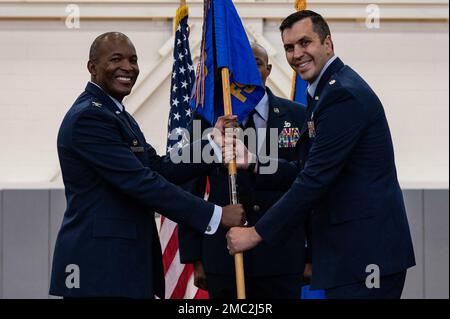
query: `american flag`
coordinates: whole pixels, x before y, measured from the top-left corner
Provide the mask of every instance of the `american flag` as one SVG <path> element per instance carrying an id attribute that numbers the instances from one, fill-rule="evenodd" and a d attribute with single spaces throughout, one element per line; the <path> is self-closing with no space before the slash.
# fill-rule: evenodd
<path id="1" fill-rule="evenodd" d="M 192 118 L 192 112 L 189 106 L 190 97 L 195 78 L 195 72 L 191 58 L 188 37 L 189 35 L 187 10 L 187 6 L 181 6 L 177 11 L 176 19 L 177 23 L 176 28 L 173 56 L 173 65 L 171 82 L 170 109 L 168 123 L 168 131 L 167 154 L 173 150 L 181 147 L 189 141 L 183 130 L 186 129 Z M 185 265 L 180 263 L 177 224 L 161 215 L 160 239 L 163 253 L 163 260 L 166 288 L 165 299 L 198 299 L 207 297 L 207 293 L 194 286 L 193 266 L 191 264 Z"/>

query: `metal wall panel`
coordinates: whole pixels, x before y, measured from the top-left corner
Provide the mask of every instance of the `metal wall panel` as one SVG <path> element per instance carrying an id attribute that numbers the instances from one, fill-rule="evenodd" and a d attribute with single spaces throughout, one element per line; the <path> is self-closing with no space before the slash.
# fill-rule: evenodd
<path id="1" fill-rule="evenodd" d="M 0 299 L 3 298 L 3 190 L 0 190 Z"/>
<path id="2" fill-rule="evenodd" d="M 449 298 L 449 194 L 448 190 L 426 190 L 424 196 L 424 206 L 425 214 L 424 216 L 425 226 L 425 298 Z"/>
<path id="3" fill-rule="evenodd" d="M 48 274 L 49 262 L 48 258 L 49 236 L 49 190 L 3 190 L 3 298 L 47 298 L 48 294 Z"/>
<path id="4" fill-rule="evenodd" d="M 54 189 L 50 191 L 50 229 L 49 256 L 49 279 L 51 274 L 53 256 L 55 244 L 56 239 L 62 222 L 64 213 L 66 208 L 66 203 L 65 194 L 63 189 Z M 57 297 L 52 296 L 48 296 L 53 299 Z"/>
<path id="5" fill-rule="evenodd" d="M 54 245 L 62 220 L 66 204 L 63 189 L 49 190 L 0 190 L 0 298 L 48 298 L 48 289 Z M 407 190 L 403 191 L 415 252 L 417 265 L 409 270 L 402 298 L 448 298 L 449 294 L 448 273 L 449 263 L 448 190 Z"/>
<path id="6" fill-rule="evenodd" d="M 413 243 L 416 262 L 416 266 L 408 269 L 405 285 L 402 296 L 405 299 L 420 299 L 424 298 L 424 252 L 423 254 L 424 246 L 424 234 L 423 229 L 424 225 L 423 214 L 424 216 L 423 206 L 424 208 L 423 199 L 423 190 L 405 190 L 403 193 Z"/>

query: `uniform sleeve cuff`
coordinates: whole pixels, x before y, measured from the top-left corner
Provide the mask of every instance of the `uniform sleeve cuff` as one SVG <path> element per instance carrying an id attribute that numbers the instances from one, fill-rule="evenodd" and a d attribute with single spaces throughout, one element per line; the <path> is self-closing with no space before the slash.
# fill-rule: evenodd
<path id="1" fill-rule="evenodd" d="M 215 234 L 220 224 L 221 219 L 222 215 L 222 207 L 215 205 L 213 214 L 211 219 L 209 223 L 205 232 L 205 234 L 210 235 L 211 235 Z"/>

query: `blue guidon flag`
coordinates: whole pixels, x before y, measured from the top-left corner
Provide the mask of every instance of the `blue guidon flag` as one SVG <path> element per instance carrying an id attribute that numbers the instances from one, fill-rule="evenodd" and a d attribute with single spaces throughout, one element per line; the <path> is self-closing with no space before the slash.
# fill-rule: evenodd
<path id="1" fill-rule="evenodd" d="M 248 115 L 263 97 L 266 91 L 260 76 L 251 47 L 240 18 L 231 0 L 204 0 L 204 18 L 201 54 L 197 72 L 197 77 L 191 107 L 212 125 L 214 125 L 218 117 L 224 114 L 220 68 L 229 68 L 230 78 L 231 100 L 233 114 L 237 115 L 239 123 L 246 119 Z"/>

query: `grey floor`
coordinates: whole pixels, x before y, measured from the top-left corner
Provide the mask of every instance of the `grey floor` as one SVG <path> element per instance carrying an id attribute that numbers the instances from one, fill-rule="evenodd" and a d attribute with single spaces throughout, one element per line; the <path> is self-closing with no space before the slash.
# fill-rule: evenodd
<path id="1" fill-rule="evenodd" d="M 49 278 L 54 243 L 61 222 L 65 207 L 64 193 L 62 189 L 42 190 L 11 190 L 5 189 L 0 191 L 0 298 L 49 298 L 48 292 Z M 449 191 L 445 190 L 405 190 L 404 195 L 416 254 L 417 266 L 409 270 L 403 298 L 449 298 Z"/>

